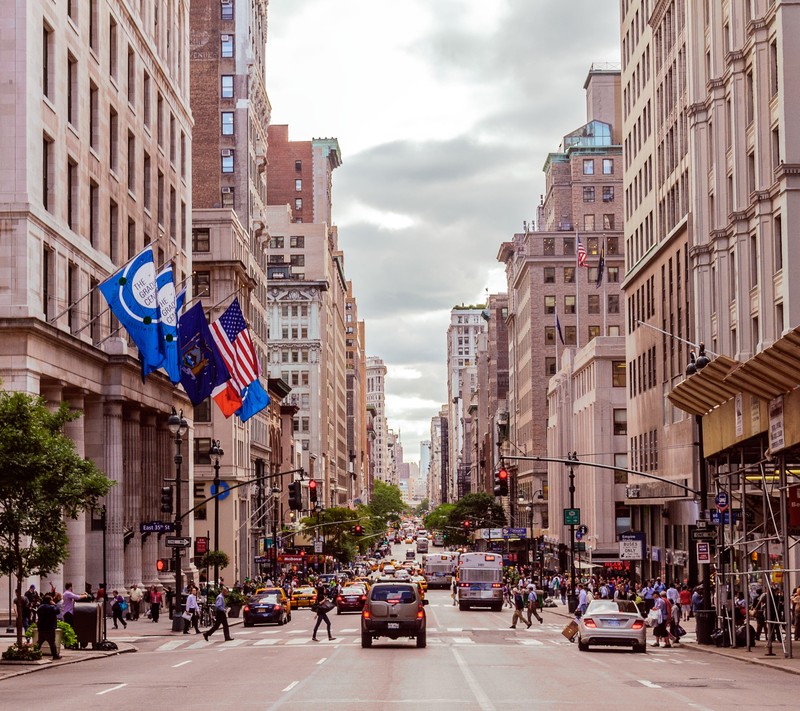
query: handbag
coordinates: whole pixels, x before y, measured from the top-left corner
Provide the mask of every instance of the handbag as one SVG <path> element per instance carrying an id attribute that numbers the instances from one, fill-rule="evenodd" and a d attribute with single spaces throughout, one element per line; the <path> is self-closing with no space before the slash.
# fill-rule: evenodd
<path id="1" fill-rule="evenodd" d="M 193 616 L 192 612 L 187 610 L 187 611 L 182 612 L 181 616 L 184 620 L 188 621 L 192 621 Z"/>
<path id="2" fill-rule="evenodd" d="M 646 618 L 646 625 L 650 627 L 656 627 L 660 622 L 660 612 L 656 609 L 651 609 Z"/>
<path id="3" fill-rule="evenodd" d="M 120 610 L 123 612 L 127 610 L 128 608 L 128 604 L 124 600 L 119 603 Z"/>
<path id="4" fill-rule="evenodd" d="M 326 613 L 334 609 L 335 604 L 332 600 L 326 599 L 318 605 L 319 612 Z"/>

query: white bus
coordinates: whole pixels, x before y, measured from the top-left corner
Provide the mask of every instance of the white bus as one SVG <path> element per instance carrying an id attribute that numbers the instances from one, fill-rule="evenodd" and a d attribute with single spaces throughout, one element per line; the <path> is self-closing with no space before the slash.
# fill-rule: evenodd
<path id="1" fill-rule="evenodd" d="M 426 580 L 430 588 L 437 587 L 449 588 L 452 583 L 452 579 L 456 565 L 456 559 L 455 554 L 449 553 L 441 554 L 430 554 L 423 556 L 423 569 L 422 573 Z"/>
<path id="2" fill-rule="evenodd" d="M 502 555 L 493 553 L 481 552 L 461 553 L 458 562 L 457 572 L 458 584 L 458 604 L 460 610 L 465 610 L 471 607 L 489 607 L 494 611 L 501 611 L 503 602 L 502 593 L 502 584 L 503 564 Z"/>
<path id="3" fill-rule="evenodd" d="M 427 538 L 423 537 L 418 537 L 416 541 L 416 552 L 419 554 L 423 554 L 428 553 L 429 547 L 429 542 Z"/>

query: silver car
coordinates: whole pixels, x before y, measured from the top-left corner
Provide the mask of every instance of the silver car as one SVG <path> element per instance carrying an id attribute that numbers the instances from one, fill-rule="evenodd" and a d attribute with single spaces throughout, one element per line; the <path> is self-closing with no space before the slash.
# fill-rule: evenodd
<path id="1" fill-rule="evenodd" d="M 577 641 L 580 651 L 587 651 L 590 645 L 621 646 L 631 646 L 635 652 L 646 653 L 646 629 L 645 620 L 635 602 L 626 600 L 614 600 L 598 599 L 591 602 L 579 622 Z"/>

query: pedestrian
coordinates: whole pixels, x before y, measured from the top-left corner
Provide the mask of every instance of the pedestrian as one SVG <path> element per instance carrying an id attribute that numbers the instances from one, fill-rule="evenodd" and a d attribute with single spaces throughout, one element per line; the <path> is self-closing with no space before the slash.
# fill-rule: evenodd
<path id="1" fill-rule="evenodd" d="M 528 589 L 527 614 L 527 624 L 529 628 L 532 624 L 531 620 L 531 616 L 535 616 L 541 624 L 543 620 L 539 614 L 537 609 L 538 605 L 538 594 L 533 584 L 529 584 Z"/>
<path id="2" fill-rule="evenodd" d="M 184 626 L 183 633 L 188 635 L 190 626 L 194 628 L 196 634 L 201 633 L 198 626 L 199 618 L 199 608 L 197 600 L 197 588 L 191 585 L 188 590 L 185 610 L 183 614 L 184 620 Z M 226 623 L 227 625 L 227 616 Z"/>
<path id="3" fill-rule="evenodd" d="M 531 627 L 531 623 L 526 621 L 523 614 L 525 607 L 523 596 L 521 591 L 518 588 L 514 593 L 514 613 L 512 619 L 511 629 L 516 629 L 517 619 L 527 625 L 527 629 Z"/>
<path id="4" fill-rule="evenodd" d="M 683 621 L 688 621 L 691 615 L 691 603 L 692 594 L 689 590 L 687 585 L 683 584 L 681 588 L 679 595 L 680 607 Z"/>
<path id="5" fill-rule="evenodd" d="M 127 604 L 122 595 L 119 594 L 117 590 L 114 590 L 112 594 L 113 595 L 112 612 L 112 618 L 115 629 L 118 629 L 118 622 L 122 622 L 123 628 L 127 628 L 127 624 L 124 618 L 124 613 L 127 608 Z"/>
<path id="6" fill-rule="evenodd" d="M 577 609 L 580 611 L 581 615 L 585 614 L 587 608 L 589 603 L 588 594 L 582 583 L 578 583 L 578 594 Z"/>
<path id="7" fill-rule="evenodd" d="M 457 603 L 458 584 L 457 577 L 453 574 L 451 584 L 451 596 L 453 601 L 452 604 L 454 607 Z"/>
<path id="8" fill-rule="evenodd" d="M 315 603 L 312 607 L 312 611 L 316 612 L 317 616 L 316 622 L 313 630 L 312 637 L 312 641 L 319 641 L 316 635 L 321 622 L 325 621 L 329 640 L 337 639 L 331 635 L 331 623 L 327 616 L 327 611 L 333 608 L 331 601 L 327 598 L 325 588 L 321 585 L 317 590 L 317 595 Z"/>
<path id="9" fill-rule="evenodd" d="M 794 630 L 794 641 L 800 641 L 800 584 L 792 594 L 790 599 L 792 607 Z"/>
<path id="10" fill-rule="evenodd" d="M 143 590 L 134 582 L 129 593 L 130 609 L 130 619 L 133 621 L 138 621 L 140 614 L 140 608 L 143 597 Z"/>
<path id="11" fill-rule="evenodd" d="M 53 603 L 52 597 L 47 593 L 43 598 L 38 610 L 38 620 L 37 625 L 39 644 L 40 650 L 43 646 L 44 642 L 48 642 L 53 659 L 56 660 L 61 658 L 56 645 L 56 633 L 59 611 L 57 607 Z"/>
<path id="12" fill-rule="evenodd" d="M 173 620 L 174 610 L 173 601 L 174 597 L 174 593 L 170 586 L 166 586 L 164 594 L 166 604 L 168 611 L 168 618 Z"/>
<path id="13" fill-rule="evenodd" d="M 162 593 L 153 585 L 150 589 L 150 611 L 153 622 L 157 623 L 159 619 L 160 611 L 162 600 Z"/>
<path id="14" fill-rule="evenodd" d="M 668 600 L 665 594 L 654 594 L 654 601 L 653 608 L 658 614 L 658 619 L 654 627 L 654 633 L 655 641 L 652 646 L 659 647 L 662 639 L 665 647 L 671 647 L 670 638 L 667 626 L 670 620 L 668 612 Z"/>
<path id="15" fill-rule="evenodd" d="M 225 642 L 234 639 L 230 636 L 229 627 L 225 605 L 225 596 L 228 591 L 227 587 L 222 585 L 215 599 L 215 619 L 214 623 L 210 629 L 202 634 L 207 642 L 209 637 L 222 625 Z M 188 630 L 183 633 L 188 634 Z"/>
<path id="16" fill-rule="evenodd" d="M 35 586 L 33 583 L 25 593 L 24 596 L 27 600 L 29 605 L 29 623 L 36 623 L 37 608 L 40 602 L 40 598 Z"/>
<path id="17" fill-rule="evenodd" d="M 62 597 L 62 619 L 74 628 L 74 605 L 75 601 L 85 599 L 85 595 L 78 595 L 72 591 L 72 582 L 65 583 L 65 588 Z"/>

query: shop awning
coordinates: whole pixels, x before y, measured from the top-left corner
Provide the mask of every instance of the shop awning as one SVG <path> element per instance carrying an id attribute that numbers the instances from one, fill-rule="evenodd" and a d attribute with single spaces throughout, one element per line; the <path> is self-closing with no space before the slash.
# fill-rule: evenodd
<path id="1" fill-rule="evenodd" d="M 686 412 L 696 415 L 703 415 L 734 397 L 741 389 L 726 381 L 726 376 L 741 364 L 737 361 L 724 356 L 716 356 L 705 368 L 688 377 L 669 393 L 668 398 L 673 405 Z"/>

